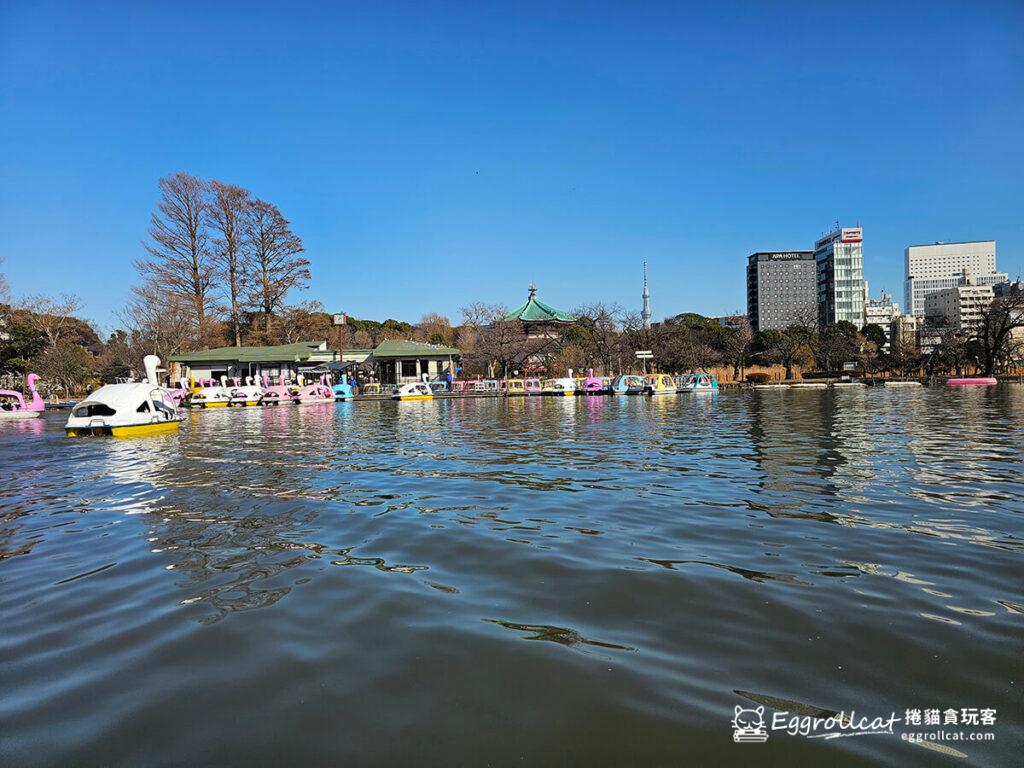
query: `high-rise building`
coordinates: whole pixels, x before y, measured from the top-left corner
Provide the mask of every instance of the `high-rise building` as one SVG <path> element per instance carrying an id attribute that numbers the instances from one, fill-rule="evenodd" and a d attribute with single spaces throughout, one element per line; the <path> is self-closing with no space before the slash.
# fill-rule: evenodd
<path id="1" fill-rule="evenodd" d="M 816 270 L 813 251 L 774 251 L 753 253 L 748 257 L 747 274 L 747 313 L 753 330 L 782 329 L 816 312 L 817 296 Z"/>
<path id="2" fill-rule="evenodd" d="M 863 274 L 863 238 L 862 227 L 850 228 L 840 228 L 816 241 L 814 254 L 817 271 L 817 297 L 819 321 L 823 326 L 842 321 L 849 321 L 859 329 L 864 325 L 865 284 Z"/>
<path id="3" fill-rule="evenodd" d="M 648 330 L 651 326 L 650 294 L 648 286 L 647 267 L 647 263 L 644 259 L 643 266 L 643 282 L 642 305 L 642 310 L 641 315 L 643 328 Z"/>
<path id="4" fill-rule="evenodd" d="M 893 319 L 900 315 L 899 305 L 892 300 L 892 296 L 883 289 L 880 299 L 869 299 L 865 305 L 865 318 L 864 325 L 878 325 L 885 331 L 886 341 L 882 351 L 889 352 L 891 337 L 891 326 Z"/>
<path id="5" fill-rule="evenodd" d="M 996 272 L 996 242 L 992 240 L 978 241 L 907 246 L 905 250 L 905 279 L 904 312 L 921 318 L 925 317 L 925 299 L 929 294 L 958 286 L 964 269 L 970 269 L 978 286 L 990 286 L 1007 281 L 1007 273 Z"/>

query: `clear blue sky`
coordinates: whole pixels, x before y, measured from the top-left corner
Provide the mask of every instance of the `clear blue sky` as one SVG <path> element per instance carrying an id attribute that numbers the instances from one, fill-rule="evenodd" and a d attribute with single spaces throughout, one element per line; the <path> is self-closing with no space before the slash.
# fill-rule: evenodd
<path id="1" fill-rule="evenodd" d="M 835 220 L 865 226 L 865 269 L 874 295 L 885 286 L 901 300 L 903 246 L 939 240 L 997 239 L 1000 267 L 1016 275 L 1024 270 L 1024 5 L 1019 1 L 910 3 L 444 3 L 17 3 L 0 1 L 0 255 L 15 293 L 75 291 L 87 301 L 85 314 L 109 330 L 132 282 L 159 176 L 179 170 L 236 183 L 279 205 L 305 242 L 315 278 L 307 296 L 360 317 L 415 319 L 433 309 L 457 319 L 459 308 L 473 299 L 516 305 L 534 279 L 544 300 L 562 309 L 601 299 L 639 308 L 641 260 L 649 260 L 655 319 L 686 310 L 714 315 L 745 306 L 744 258 L 756 249 L 807 248 Z"/>

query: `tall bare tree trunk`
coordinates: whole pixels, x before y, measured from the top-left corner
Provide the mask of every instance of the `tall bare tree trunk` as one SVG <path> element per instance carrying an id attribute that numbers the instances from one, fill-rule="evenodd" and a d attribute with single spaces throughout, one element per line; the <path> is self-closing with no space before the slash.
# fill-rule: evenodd
<path id="1" fill-rule="evenodd" d="M 248 264 L 243 247 L 242 224 L 250 199 L 247 191 L 238 186 L 225 184 L 215 180 L 210 182 L 212 197 L 210 208 L 210 220 L 217 237 L 214 243 L 214 253 L 218 275 L 223 278 L 234 346 L 241 347 L 241 315 L 240 308 L 241 296 L 247 282 L 247 270 Z"/>
<path id="2" fill-rule="evenodd" d="M 292 232 L 287 221 L 276 207 L 261 200 L 253 200 L 247 205 L 244 229 L 246 243 L 254 269 L 259 274 L 256 283 L 248 292 L 249 304 L 263 311 L 266 343 L 271 343 L 272 313 L 283 308 L 286 296 L 293 288 L 300 289 L 307 286 L 310 278 L 309 261 L 299 255 L 304 251 L 301 239 Z"/>
<path id="3" fill-rule="evenodd" d="M 207 312 L 210 301 L 210 290 L 214 277 L 214 269 L 208 249 L 207 227 L 209 211 L 205 196 L 208 186 L 201 180 L 182 171 L 159 180 L 161 195 L 156 212 L 152 213 L 149 231 L 151 242 L 144 244 L 150 258 L 136 261 L 136 267 L 144 278 L 160 290 L 172 296 L 186 297 L 193 306 L 198 345 L 205 344 L 208 335 Z"/>

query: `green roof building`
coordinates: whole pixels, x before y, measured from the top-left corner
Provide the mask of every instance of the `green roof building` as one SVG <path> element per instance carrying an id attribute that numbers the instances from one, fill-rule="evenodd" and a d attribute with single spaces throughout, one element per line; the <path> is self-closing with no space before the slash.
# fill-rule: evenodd
<path id="1" fill-rule="evenodd" d="M 425 374 L 429 380 L 440 380 L 449 370 L 455 373 L 457 361 L 461 359 L 461 352 L 458 348 L 406 340 L 389 339 L 380 342 L 370 355 L 366 363 L 376 366 L 380 382 L 387 384 L 404 384 L 422 380 Z"/>
<path id="2" fill-rule="evenodd" d="M 168 361 L 171 365 L 170 377 L 174 381 L 191 377 L 196 379 L 207 378 L 258 376 L 266 375 L 273 379 L 283 375 L 291 381 L 301 372 L 322 371 L 330 364 L 343 362 L 359 364 L 365 362 L 373 350 L 367 349 L 345 349 L 342 356 L 337 350 L 329 349 L 326 341 L 307 341 L 290 344 L 267 346 L 236 347 L 232 346 L 171 355 Z"/>
<path id="3" fill-rule="evenodd" d="M 404 384 L 422 380 L 425 373 L 429 379 L 440 379 L 449 370 L 455 371 L 455 363 L 461 359 L 461 351 L 457 348 L 405 340 L 388 339 L 380 342 L 375 349 L 355 349 L 345 348 L 342 355 L 335 349 L 330 349 L 326 341 L 313 341 L 271 346 L 245 347 L 224 347 L 174 355 L 169 357 L 170 377 L 173 382 L 191 378 L 198 379 L 227 377 L 268 376 L 272 381 L 281 376 L 293 382 L 300 373 L 309 376 L 350 366 L 367 366 L 376 369 L 380 382 L 390 384 Z"/>

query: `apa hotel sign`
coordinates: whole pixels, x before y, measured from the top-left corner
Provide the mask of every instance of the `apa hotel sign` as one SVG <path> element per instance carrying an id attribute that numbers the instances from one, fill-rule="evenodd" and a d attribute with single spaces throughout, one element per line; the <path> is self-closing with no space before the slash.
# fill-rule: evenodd
<path id="1" fill-rule="evenodd" d="M 847 243 L 857 243 L 862 242 L 862 228 L 859 227 L 855 228 L 841 228 L 840 242 Z"/>

